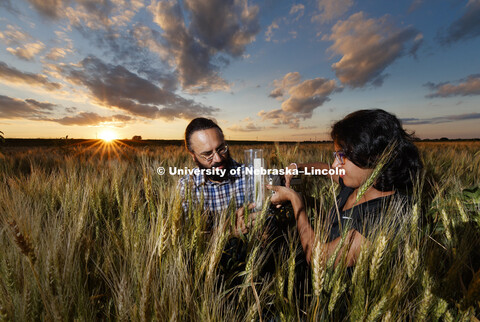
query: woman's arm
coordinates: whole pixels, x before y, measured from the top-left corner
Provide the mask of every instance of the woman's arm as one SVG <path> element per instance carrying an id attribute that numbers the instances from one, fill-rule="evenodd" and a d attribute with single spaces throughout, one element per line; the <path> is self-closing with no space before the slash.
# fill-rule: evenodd
<path id="1" fill-rule="evenodd" d="M 301 243 L 306 255 L 307 262 L 310 263 L 313 248 L 315 241 L 315 233 L 308 220 L 302 198 L 296 192 L 289 188 L 278 186 L 273 186 L 267 185 L 267 188 L 275 191 L 275 192 L 271 199 L 272 203 L 277 204 L 287 201 L 291 202 L 293 208 Z M 360 252 L 361 246 L 365 240 L 365 239 L 360 233 L 353 229 L 347 233 L 347 241 L 351 241 L 346 260 L 347 266 L 351 266 L 355 264 L 357 258 Z M 341 236 L 336 239 L 321 246 L 325 248 L 327 258 L 333 255 L 338 244 L 341 240 Z M 348 248 L 348 243 L 346 243 L 339 252 L 336 261 L 336 265 L 341 258 L 343 253 Z"/>
<path id="2" fill-rule="evenodd" d="M 310 163 L 294 163 L 290 164 L 287 168 L 293 170 L 297 168 L 297 166 L 299 171 L 305 171 L 305 169 L 308 169 L 308 171 L 313 172 L 311 169 L 318 169 L 322 170 L 325 169 L 327 170 L 332 168 L 329 164 L 321 162 L 312 162 Z M 290 187 L 290 183 L 293 177 L 293 175 L 286 174 L 285 177 L 285 185 L 288 189 Z M 338 175 L 334 175 L 332 176 L 328 176 L 331 177 L 337 184 L 339 181 L 339 177 Z"/>

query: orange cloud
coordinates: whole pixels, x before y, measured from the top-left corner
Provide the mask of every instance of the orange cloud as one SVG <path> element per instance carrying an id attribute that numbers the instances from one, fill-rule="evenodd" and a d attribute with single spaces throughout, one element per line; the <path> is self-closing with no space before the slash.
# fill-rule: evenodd
<path id="1" fill-rule="evenodd" d="M 390 23 L 388 15 L 378 19 L 366 18 L 363 12 L 358 12 L 349 17 L 347 20 L 337 22 L 332 28 L 332 33 L 328 36 L 324 36 L 324 40 L 330 40 L 334 42 L 329 51 L 342 56 L 340 60 L 332 65 L 334 71 L 341 82 L 352 87 L 362 87 L 368 84 L 376 86 L 380 86 L 387 75 L 383 73 L 387 67 L 400 57 L 406 53 L 405 48 L 409 43 L 413 43 L 410 53 L 414 54 L 422 40 L 421 34 L 412 27 L 397 28 Z"/>

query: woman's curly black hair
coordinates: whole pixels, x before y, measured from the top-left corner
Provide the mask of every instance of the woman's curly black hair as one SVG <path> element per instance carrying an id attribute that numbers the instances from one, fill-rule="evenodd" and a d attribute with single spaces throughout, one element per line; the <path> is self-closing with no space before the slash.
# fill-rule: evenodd
<path id="1" fill-rule="evenodd" d="M 405 131 L 396 116 L 381 109 L 372 109 L 370 110 L 359 110 L 348 115 L 343 119 L 335 123 L 332 128 L 331 136 L 335 143 L 341 147 L 347 158 L 360 168 L 374 168 L 384 152 L 390 145 L 395 144 L 393 155 L 389 162 L 385 165 L 374 185 L 374 188 L 380 191 L 389 191 L 393 190 L 408 191 L 412 191 L 413 181 L 423 166 L 417 148 L 413 143 L 414 136 Z"/>

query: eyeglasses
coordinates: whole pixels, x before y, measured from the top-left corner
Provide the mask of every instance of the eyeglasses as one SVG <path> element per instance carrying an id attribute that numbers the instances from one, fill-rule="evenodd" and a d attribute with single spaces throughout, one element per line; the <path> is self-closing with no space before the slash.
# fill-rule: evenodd
<path id="1" fill-rule="evenodd" d="M 334 158 L 336 159 L 339 164 L 344 165 L 345 163 L 345 158 L 346 156 L 344 152 L 342 151 L 334 151 L 333 154 Z"/>
<path id="2" fill-rule="evenodd" d="M 228 150 L 228 145 L 226 145 L 217 149 L 213 152 L 208 154 L 209 153 L 203 154 L 199 154 L 200 156 L 208 162 L 211 162 L 216 154 L 217 154 L 220 156 L 222 156 L 226 154 Z"/>

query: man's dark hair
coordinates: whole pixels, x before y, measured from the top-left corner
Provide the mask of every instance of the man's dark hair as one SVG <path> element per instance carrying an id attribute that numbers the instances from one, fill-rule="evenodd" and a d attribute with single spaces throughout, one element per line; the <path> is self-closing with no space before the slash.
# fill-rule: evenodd
<path id="1" fill-rule="evenodd" d="M 223 132 L 221 129 L 213 120 L 201 117 L 200 118 L 196 118 L 191 121 L 187 127 L 185 131 L 185 145 L 188 150 L 191 151 L 190 140 L 190 139 L 194 132 L 208 129 L 215 128 L 219 131 L 223 138 Z"/>
<path id="2" fill-rule="evenodd" d="M 422 164 L 417 147 L 413 144 L 414 134 L 408 134 L 402 127 L 401 123 L 396 116 L 380 109 L 373 109 L 371 110 L 359 110 L 348 115 L 343 119 L 334 124 L 331 132 L 331 136 L 335 143 L 341 147 L 347 158 L 360 168 L 374 168 L 387 147 L 395 143 L 393 157 L 383 168 L 374 185 L 374 188 L 381 191 L 389 191 L 395 189 L 404 190 L 411 190 L 413 184 L 412 179 L 416 177 L 418 173 L 422 168 Z"/>

